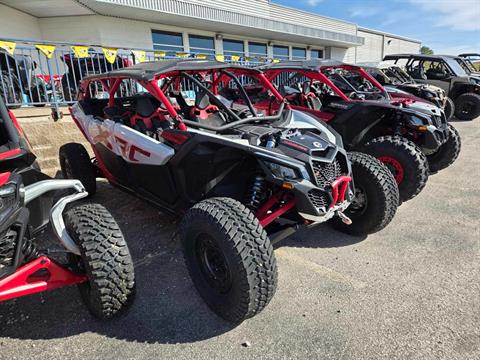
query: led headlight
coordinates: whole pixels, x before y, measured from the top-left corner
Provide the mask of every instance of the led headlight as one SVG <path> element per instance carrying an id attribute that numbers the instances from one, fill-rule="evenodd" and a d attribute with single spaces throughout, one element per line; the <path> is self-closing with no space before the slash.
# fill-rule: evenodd
<path id="1" fill-rule="evenodd" d="M 270 162 L 264 162 L 271 171 L 274 176 L 279 178 L 286 179 L 298 179 L 299 177 L 294 169 Z"/>

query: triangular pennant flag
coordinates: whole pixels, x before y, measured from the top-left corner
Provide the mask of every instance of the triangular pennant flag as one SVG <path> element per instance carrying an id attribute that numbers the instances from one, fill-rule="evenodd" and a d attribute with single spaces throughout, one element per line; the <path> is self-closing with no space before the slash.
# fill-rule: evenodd
<path id="1" fill-rule="evenodd" d="M 231 58 L 232 61 L 238 61 L 240 60 L 240 56 L 236 55 L 232 55 Z"/>
<path id="2" fill-rule="evenodd" d="M 188 57 L 189 53 L 183 52 L 178 52 L 177 51 L 176 56 L 182 58 Z"/>
<path id="3" fill-rule="evenodd" d="M 75 57 L 80 58 L 86 58 L 89 56 L 88 49 L 89 51 L 89 47 L 87 46 L 71 46 L 71 48 L 74 53 Z"/>
<path id="4" fill-rule="evenodd" d="M 207 55 L 205 54 L 197 54 L 194 56 L 198 59 L 206 59 L 207 57 Z"/>
<path id="5" fill-rule="evenodd" d="M 155 51 L 154 54 L 155 57 L 164 57 L 166 56 L 166 52 L 162 51 Z"/>
<path id="6" fill-rule="evenodd" d="M 222 62 L 226 61 L 225 60 L 225 59 L 224 55 L 219 54 L 215 56 L 216 60 Z"/>
<path id="7" fill-rule="evenodd" d="M 273 59 L 272 62 L 274 63 L 278 63 L 281 61 L 278 59 Z"/>
<path id="8" fill-rule="evenodd" d="M 40 44 L 36 44 L 35 47 L 41 51 L 48 59 L 52 58 L 53 55 L 56 47 L 55 45 L 48 45 Z"/>
<path id="9" fill-rule="evenodd" d="M 4 49 L 6 51 L 11 55 L 13 55 L 16 47 L 16 43 L 14 42 L 4 41 L 0 41 L 0 48 Z"/>
<path id="10" fill-rule="evenodd" d="M 106 59 L 110 64 L 113 64 L 115 62 L 117 53 L 117 49 L 115 48 L 102 48 L 103 51 Z"/>
<path id="11" fill-rule="evenodd" d="M 133 56 L 134 54 L 135 60 L 139 63 L 141 63 L 145 61 L 146 59 L 146 52 L 142 50 L 132 50 Z"/>

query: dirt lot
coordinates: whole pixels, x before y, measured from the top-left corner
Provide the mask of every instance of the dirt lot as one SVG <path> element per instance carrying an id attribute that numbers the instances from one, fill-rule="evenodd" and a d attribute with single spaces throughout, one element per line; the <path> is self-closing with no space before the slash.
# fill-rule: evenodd
<path id="1" fill-rule="evenodd" d="M 298 233 L 277 246 L 276 254 L 279 264 L 279 288 L 271 304 L 258 316 L 234 328 L 215 316 L 200 300 L 185 270 L 179 245 L 172 240 L 175 227 L 174 221 L 148 205 L 102 182 L 95 200 L 106 205 L 115 215 L 125 234 L 136 262 L 138 293 L 134 306 L 125 317 L 107 324 L 92 319 L 82 306 L 76 288 L 69 288 L 11 301 L 0 304 L 0 359 L 56 358 L 145 359 L 215 359 L 234 358 L 277 359 L 300 358 L 369 359 L 480 359 L 480 196 L 478 190 L 480 171 L 480 118 L 472 122 L 455 122 L 462 136 L 463 148 L 459 159 L 451 168 L 431 177 L 425 190 L 415 199 L 402 205 L 391 225 L 381 232 L 364 239 L 343 235 L 325 226 Z M 251 346 L 242 346 L 247 340 Z"/>

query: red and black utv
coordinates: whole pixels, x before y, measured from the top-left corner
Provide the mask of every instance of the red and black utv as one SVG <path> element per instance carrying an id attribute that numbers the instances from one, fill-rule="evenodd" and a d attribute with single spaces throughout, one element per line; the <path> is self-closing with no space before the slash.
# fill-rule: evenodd
<path id="1" fill-rule="evenodd" d="M 273 81 L 292 104 L 294 108 L 309 112 L 324 121 L 341 134 L 347 149 L 359 151 L 373 155 L 385 163 L 394 175 L 399 187 L 401 201 L 406 201 L 417 195 L 425 186 L 430 171 L 435 172 L 448 166 L 457 158 L 460 148 L 460 139 L 455 129 L 447 123 L 443 114 L 434 114 L 428 109 L 419 110 L 417 103 L 412 110 L 413 103 L 403 101 L 396 104 L 381 85 L 360 67 L 329 60 L 325 61 L 290 61 L 267 65 L 262 68 L 269 80 Z M 354 77 L 357 81 L 359 76 L 365 80 L 362 87 L 354 86 L 349 79 Z"/>
<path id="2" fill-rule="evenodd" d="M 106 177 L 111 183 L 132 192 L 168 212 L 183 217 L 179 231 L 190 276 L 203 299 L 218 315 L 232 322 L 240 322 L 260 312 L 274 295 L 277 283 L 277 268 L 272 244 L 291 234 L 299 227 L 313 225 L 330 220 L 343 231 L 364 234 L 380 230 L 388 224 L 394 215 L 398 204 L 398 189 L 388 169 L 370 155 L 344 152 L 340 135 L 305 112 L 292 109 L 263 74 L 256 70 L 207 60 L 168 60 L 156 62 L 149 62 L 87 78 L 82 83 L 78 102 L 71 107 L 71 115 L 95 151 L 95 157 L 91 162 L 85 149 L 74 143 L 64 145 L 60 151 L 60 162 L 65 176 L 80 179 L 90 193 L 95 193 L 95 177 Z M 247 94 L 245 87 L 249 84 L 257 84 L 259 89 L 255 97 Z M 95 97 L 99 89 L 109 94 L 108 98 Z M 364 193 L 355 193 L 357 184 L 362 184 Z"/>
<path id="3" fill-rule="evenodd" d="M 133 298 L 135 287 L 133 263 L 121 231 L 109 212 L 103 206 L 96 204 L 74 204 L 88 194 L 79 180 L 59 180 L 51 179 L 40 171 L 27 139 L 12 113 L 9 113 L 0 97 L 0 302 L 27 295 L 71 285 L 78 285 L 83 300 L 92 314 L 100 319 L 108 319 L 118 314 L 128 307 Z M 52 245 L 42 248 L 38 240 L 38 234 L 49 222 L 60 247 Z M 55 191 L 69 191 L 69 194 L 61 197 L 53 203 Z"/>

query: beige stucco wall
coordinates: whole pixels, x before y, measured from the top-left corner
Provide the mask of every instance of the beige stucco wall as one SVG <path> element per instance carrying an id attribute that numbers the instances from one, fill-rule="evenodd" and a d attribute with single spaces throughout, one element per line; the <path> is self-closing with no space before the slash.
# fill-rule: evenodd
<path id="1" fill-rule="evenodd" d="M 40 33 L 40 29 L 38 19 L 25 13 L 4 5 L 0 4 L 0 34 L 1 38 L 30 38 L 37 39 Z"/>

